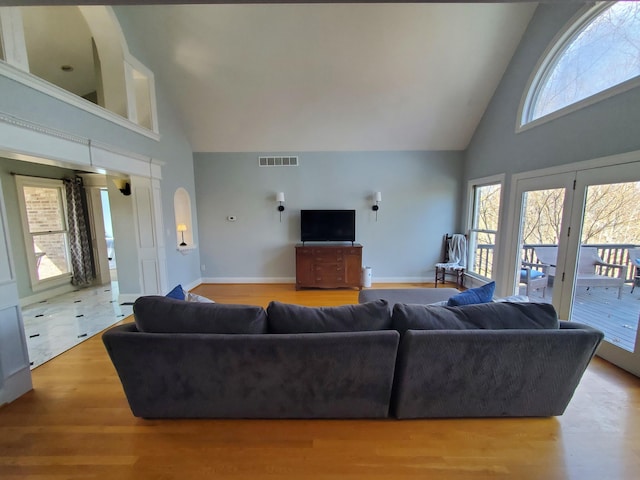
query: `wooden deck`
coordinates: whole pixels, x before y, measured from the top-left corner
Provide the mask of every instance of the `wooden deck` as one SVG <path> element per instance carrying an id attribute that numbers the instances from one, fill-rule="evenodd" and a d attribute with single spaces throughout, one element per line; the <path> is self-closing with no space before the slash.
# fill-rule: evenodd
<path id="1" fill-rule="evenodd" d="M 630 292 L 632 286 L 626 285 L 623 290 L 622 299 L 617 299 L 617 289 L 605 288 L 592 288 L 588 290 L 584 288 L 579 288 L 576 294 L 571 320 L 592 326 L 604 332 L 606 340 L 630 352 L 634 351 L 640 313 L 640 287 L 636 287 L 633 293 Z M 552 296 L 552 287 L 547 289 L 544 301 L 550 303 Z M 542 301 L 540 294 L 536 292 L 529 296 L 532 301 Z"/>

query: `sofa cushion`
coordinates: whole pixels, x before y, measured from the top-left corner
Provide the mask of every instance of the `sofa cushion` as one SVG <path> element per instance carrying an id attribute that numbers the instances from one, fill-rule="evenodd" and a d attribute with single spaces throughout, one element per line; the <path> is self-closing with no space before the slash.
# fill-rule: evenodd
<path id="1" fill-rule="evenodd" d="M 495 289 L 495 282 L 493 281 L 480 287 L 472 288 L 462 292 L 449 298 L 447 305 L 450 306 L 456 306 L 478 304 L 491 302 Z"/>
<path id="2" fill-rule="evenodd" d="M 556 329 L 560 327 L 555 309 L 551 304 L 541 303 L 526 303 L 492 302 L 483 304 L 453 307 L 407 304 L 396 304 L 393 309 L 392 322 L 392 328 L 397 329 L 401 334 L 408 330 L 454 330 L 477 329 Z"/>
<path id="3" fill-rule="evenodd" d="M 266 332 L 267 324 L 266 313 L 262 307 L 256 306 L 212 303 L 188 302 L 159 296 L 145 296 L 137 299 L 133 307 L 135 322 L 139 331 L 150 333 L 207 333 L 230 334 L 257 334 Z"/>
<path id="4" fill-rule="evenodd" d="M 273 333 L 319 333 L 369 331 L 390 329 L 391 321 L 389 304 L 385 299 L 354 305 L 347 305 L 332 307 L 308 307 L 272 301 L 267 308 L 268 320 L 268 332 Z"/>
<path id="5" fill-rule="evenodd" d="M 166 294 L 166 297 L 175 299 L 180 300 L 185 300 L 185 293 L 181 285 L 179 284 L 174 287 L 170 292 Z"/>

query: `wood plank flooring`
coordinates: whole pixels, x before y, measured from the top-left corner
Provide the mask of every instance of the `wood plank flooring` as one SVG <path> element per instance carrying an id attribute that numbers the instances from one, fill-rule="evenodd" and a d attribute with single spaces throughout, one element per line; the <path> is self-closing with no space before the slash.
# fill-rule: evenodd
<path id="1" fill-rule="evenodd" d="M 538 419 L 386 420 L 144 420 L 132 417 L 120 384 L 98 335 L 32 371 L 35 390 L 0 409 L 0 479 L 231 479 L 236 480 L 363 479 L 532 479 L 629 480 L 638 478 L 640 467 L 640 380 L 598 358 L 592 362 L 564 416 Z M 293 285 L 202 285 L 194 291 L 219 301 L 265 305 L 272 299 L 308 305 L 332 305 L 356 302 L 358 291 L 295 291 Z"/>

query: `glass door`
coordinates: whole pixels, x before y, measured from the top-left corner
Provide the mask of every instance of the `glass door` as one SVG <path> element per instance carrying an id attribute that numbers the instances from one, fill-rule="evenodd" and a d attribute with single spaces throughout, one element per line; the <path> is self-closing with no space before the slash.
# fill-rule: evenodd
<path id="1" fill-rule="evenodd" d="M 639 272 L 635 260 L 640 249 L 640 210 L 636 207 L 640 196 L 640 162 L 581 171 L 577 173 L 574 206 L 571 218 L 572 229 L 567 254 L 567 265 L 572 268 L 565 268 L 563 287 L 565 293 L 558 312 L 567 316 L 570 320 L 591 325 L 605 333 L 605 341 L 598 353 L 604 358 L 635 374 L 640 376 L 640 354 L 638 346 L 638 322 L 640 314 L 640 288 L 634 288 L 634 283 Z"/>
<path id="2" fill-rule="evenodd" d="M 515 272 L 512 272 L 514 293 L 528 296 L 531 301 L 551 303 L 559 307 L 562 290 L 556 288 L 556 278 L 558 267 L 564 261 L 566 248 L 563 241 L 567 236 L 568 224 L 572 198 L 571 193 L 576 173 L 569 173 L 521 179 L 516 182 L 516 211 L 518 216 L 512 245 L 516 246 L 513 256 L 515 263 Z"/>

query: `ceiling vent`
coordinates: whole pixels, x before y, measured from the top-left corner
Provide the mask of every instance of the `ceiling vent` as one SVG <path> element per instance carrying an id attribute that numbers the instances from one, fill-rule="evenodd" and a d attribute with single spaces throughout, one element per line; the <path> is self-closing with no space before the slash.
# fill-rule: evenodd
<path id="1" fill-rule="evenodd" d="M 259 167 L 284 167 L 297 166 L 299 165 L 297 156 L 258 156 Z"/>

